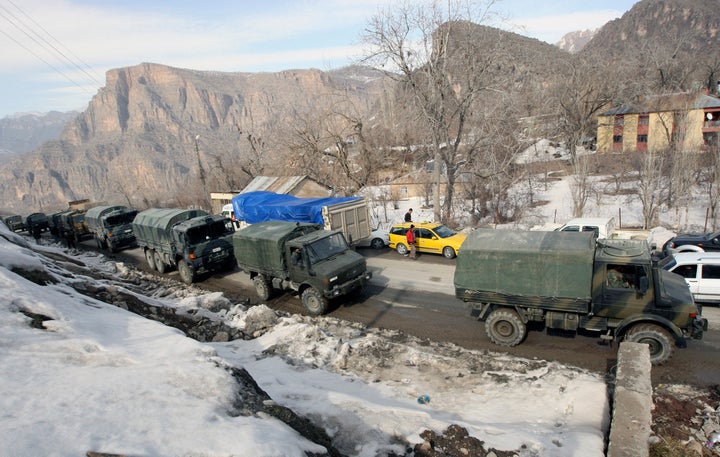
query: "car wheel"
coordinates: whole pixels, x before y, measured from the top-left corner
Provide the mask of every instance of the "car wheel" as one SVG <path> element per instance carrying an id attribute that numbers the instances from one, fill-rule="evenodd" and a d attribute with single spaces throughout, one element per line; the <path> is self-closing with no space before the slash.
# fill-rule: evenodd
<path id="1" fill-rule="evenodd" d="M 370 244 L 373 249 L 381 249 L 385 247 L 385 245 L 384 241 L 380 238 L 374 238 L 371 242 Z"/>
<path id="2" fill-rule="evenodd" d="M 321 295 L 321 294 L 312 287 L 308 287 L 302 294 L 302 300 L 305 307 L 311 316 L 316 316 L 321 315 L 325 313 L 327 309 L 328 303 L 327 299 Z"/>
<path id="3" fill-rule="evenodd" d="M 456 253 L 453 247 L 447 246 L 448 247 L 444 247 L 442 252 L 444 257 L 450 259 L 452 259 L 456 257 Z"/>
<path id="4" fill-rule="evenodd" d="M 145 252 L 145 257 L 149 267 L 152 270 L 156 270 L 155 258 L 155 254 L 153 249 L 147 249 Z"/>
<path id="5" fill-rule="evenodd" d="M 407 246 L 405 244 L 399 243 L 398 243 L 396 247 L 396 251 L 401 255 L 407 255 L 409 251 Z"/>
<path id="6" fill-rule="evenodd" d="M 626 334 L 625 341 L 640 343 L 644 343 L 648 345 L 650 353 L 650 360 L 653 365 L 661 365 L 671 358 L 674 350 L 674 342 L 672 337 L 666 329 L 654 324 L 639 324 L 632 327 Z"/>
<path id="7" fill-rule="evenodd" d="M 157 270 L 160 274 L 164 274 L 166 271 L 167 266 L 165 262 L 164 262 L 162 258 L 162 254 L 156 251 L 155 254 L 155 265 Z"/>
<path id="8" fill-rule="evenodd" d="M 193 283 L 195 279 L 195 273 L 190 267 L 186 260 L 181 260 L 178 265 L 178 271 L 181 279 L 184 283 L 189 284 Z"/>
<path id="9" fill-rule="evenodd" d="M 253 284 L 257 295 L 259 299 L 264 301 L 269 300 L 272 296 L 272 287 L 268 281 L 262 276 L 256 276 L 253 280 Z"/>
<path id="10" fill-rule="evenodd" d="M 486 332 L 490 340 L 497 345 L 511 347 L 518 345 L 524 338 L 526 334 L 526 327 L 520 318 L 516 311 L 499 307 L 491 312 L 485 322 L 485 326 Z"/>

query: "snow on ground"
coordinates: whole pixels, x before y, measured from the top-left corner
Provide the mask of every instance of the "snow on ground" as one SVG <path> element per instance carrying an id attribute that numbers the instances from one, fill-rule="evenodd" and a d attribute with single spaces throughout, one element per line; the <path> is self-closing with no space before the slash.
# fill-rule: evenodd
<path id="1" fill-rule="evenodd" d="M 601 375 L 547 361 L 530 360 L 413 339 L 397 332 L 370 329 L 328 317 L 278 316 L 266 307 L 227 306 L 221 294 L 206 294 L 178 283 L 175 292 L 165 284 L 161 299 L 154 290 L 148 290 L 146 300 L 182 310 L 224 308 L 215 317 L 244 330 L 258 320 L 272 325 L 253 340 L 203 344 L 185 337 L 181 332 L 80 294 L 69 285 L 81 281 L 88 283 L 110 281 L 118 287 L 140 273 L 97 254 L 72 251 L 75 262 L 54 262 L 48 259 L 67 254 L 60 246 L 32 246 L 0 224 L 0 343 L 0 454 L 16 456 L 77 456 L 93 451 L 139 456 L 299 456 L 323 450 L 277 420 L 269 417 L 231 417 L 228 413 L 235 395 L 233 379 L 223 366 L 244 367 L 275 401 L 309 418 L 328 432 L 337 448 L 348 456 L 378 456 L 393 451 L 403 455 L 406 445 L 423 441 L 418 434 L 427 428 L 442 432 L 449 424 L 459 424 L 492 448 L 517 451 L 520 456 L 601 456 L 609 418 L 606 388 Z M 42 330 L 30 326 L 33 313 L 51 317 Z M 92 279 L 79 265 L 116 277 L 110 280 Z M 44 277 L 53 281 L 43 286 L 22 277 Z M 420 395 L 428 395 L 429 401 L 419 402 Z"/>

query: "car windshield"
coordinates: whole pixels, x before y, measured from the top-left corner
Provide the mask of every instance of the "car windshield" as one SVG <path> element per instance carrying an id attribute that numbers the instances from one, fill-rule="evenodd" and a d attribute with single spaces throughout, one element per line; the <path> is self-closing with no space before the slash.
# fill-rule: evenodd
<path id="1" fill-rule="evenodd" d="M 337 254 L 348 250 L 348 247 L 344 237 L 341 233 L 334 233 L 334 234 L 316 241 L 308 246 L 308 255 L 311 263 L 315 263 L 331 257 Z"/>
<path id="2" fill-rule="evenodd" d="M 193 227 L 187 230 L 186 236 L 189 244 L 194 245 L 213 239 L 216 239 L 231 234 L 232 232 L 226 225 L 224 220 L 218 220 L 209 224 Z"/>
<path id="3" fill-rule="evenodd" d="M 668 256 L 664 258 L 657 264 L 660 268 L 665 270 L 669 270 L 677 264 L 677 263 L 676 259 L 672 256 Z"/>
<path id="4" fill-rule="evenodd" d="M 441 238 L 447 238 L 455 235 L 456 233 L 447 227 L 443 225 L 435 226 L 432 230 Z"/>

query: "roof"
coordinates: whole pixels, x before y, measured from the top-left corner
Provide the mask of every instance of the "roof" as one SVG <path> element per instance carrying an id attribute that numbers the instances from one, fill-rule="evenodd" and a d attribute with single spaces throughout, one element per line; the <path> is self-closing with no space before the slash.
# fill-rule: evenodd
<path id="1" fill-rule="evenodd" d="M 636 114 L 682 110 L 706 109 L 713 108 L 720 109 L 720 99 L 703 93 L 695 94 L 684 93 L 663 94 L 647 96 L 638 101 L 614 107 L 607 111 L 600 114 L 606 116 L 632 114 Z"/>
<path id="2" fill-rule="evenodd" d="M 303 175 L 301 176 L 284 176 L 280 177 L 266 176 L 260 176 L 256 177 L 243 189 L 241 193 L 244 193 L 256 191 L 267 191 L 282 194 L 292 194 L 295 189 L 307 180 L 315 181 L 307 176 Z"/>

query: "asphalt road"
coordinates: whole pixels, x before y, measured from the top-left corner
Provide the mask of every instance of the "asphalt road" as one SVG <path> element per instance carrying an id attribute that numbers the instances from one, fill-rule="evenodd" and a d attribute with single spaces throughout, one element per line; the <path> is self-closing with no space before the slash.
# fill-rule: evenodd
<path id="1" fill-rule="evenodd" d="M 552 360 L 577 366 L 600 373 L 608 373 L 616 363 L 617 344 L 601 344 L 597 334 L 590 333 L 586 335 L 531 328 L 525 341 L 514 348 L 500 347 L 490 342 L 485 333 L 483 324 L 470 316 L 469 306 L 454 297 L 453 277 L 455 260 L 449 260 L 437 255 L 422 255 L 416 260 L 411 260 L 389 250 L 357 249 L 366 257 L 373 276 L 370 286 L 364 295 L 351 297 L 346 301 L 332 303 L 328 316 L 360 323 L 377 328 L 394 329 L 425 339 L 455 343 L 465 348 L 498 352 L 534 359 Z M 677 383 L 706 387 L 720 383 L 720 308 L 706 307 L 703 314 L 711 321 L 711 328 L 700 341 L 690 340 L 687 348 L 677 349 L 672 359 L 664 365 L 652 369 L 653 384 Z M 197 285 L 212 291 L 222 291 L 231 299 L 259 303 L 247 274 L 236 271 L 202 278 Z M 292 294 L 284 294 L 266 303 L 272 308 L 294 313 L 305 313 L 300 298 Z M 129 249 L 114 255 L 120 260 L 128 261 L 147 271 L 147 266 L 139 249 Z M 94 241 L 82 242 L 84 248 L 94 249 Z M 177 271 L 170 271 L 169 276 L 177 278 Z"/>

